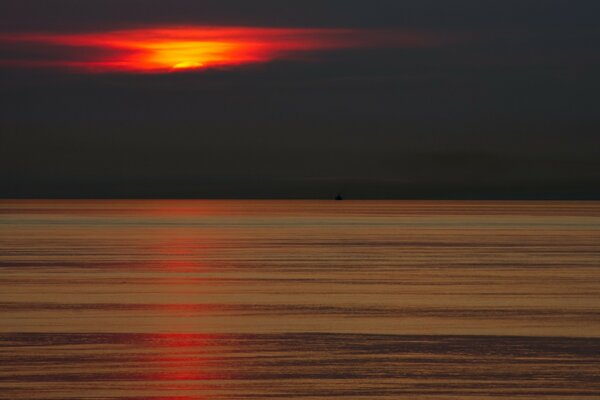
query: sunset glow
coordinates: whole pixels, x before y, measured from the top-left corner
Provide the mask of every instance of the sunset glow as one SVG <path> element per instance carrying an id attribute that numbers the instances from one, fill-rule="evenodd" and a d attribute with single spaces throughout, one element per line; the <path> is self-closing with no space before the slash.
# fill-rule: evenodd
<path id="1" fill-rule="evenodd" d="M 0 44 L 17 47 L 19 51 L 28 53 L 27 58 L 0 61 L 5 66 L 70 68 L 90 72 L 130 72 L 157 73 L 217 67 L 227 67 L 285 59 L 301 59 L 320 51 L 383 45 L 392 43 L 407 46 L 420 46 L 435 41 L 430 38 L 414 34 L 389 35 L 381 32 L 345 29 L 256 28 L 232 27 L 170 27 L 166 28 L 124 30 L 96 33 L 74 33 L 60 34 L 24 33 L 0 35 Z"/>

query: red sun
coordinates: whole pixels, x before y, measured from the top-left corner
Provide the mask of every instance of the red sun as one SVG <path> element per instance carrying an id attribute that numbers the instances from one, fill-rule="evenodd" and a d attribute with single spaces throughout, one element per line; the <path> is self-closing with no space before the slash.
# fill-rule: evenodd
<path id="1" fill-rule="evenodd" d="M 0 66 L 69 68 L 90 72 L 127 72 L 160 73 L 218 67 L 238 66 L 254 63 L 268 62 L 278 59 L 298 59 L 320 51 L 349 48 L 396 45 L 410 47 L 434 44 L 438 39 L 422 34 L 343 29 L 269 28 L 181 26 L 122 30 L 94 33 L 20 33 L 0 35 L 0 44 L 18 47 L 20 52 L 31 53 L 24 59 L 0 60 Z"/>

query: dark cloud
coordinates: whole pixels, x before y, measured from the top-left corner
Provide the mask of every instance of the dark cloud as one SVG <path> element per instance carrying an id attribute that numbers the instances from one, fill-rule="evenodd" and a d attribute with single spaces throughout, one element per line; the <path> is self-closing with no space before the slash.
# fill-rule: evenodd
<path id="1" fill-rule="evenodd" d="M 600 197 L 600 117 L 597 106 L 600 30 L 596 23 L 597 1 L 474 1 L 250 1 L 168 1 L 112 0 L 99 1 L 5 0 L 0 4 L 0 28 L 3 33 L 22 31 L 91 31 L 161 24 L 196 24 L 407 29 L 460 39 L 438 46 L 414 48 L 375 48 L 331 51 L 316 58 L 179 74 L 149 75 L 119 74 L 90 75 L 41 69 L 0 68 L 0 196 L 98 196 L 323 197 L 341 190 L 353 197 L 512 197 L 585 198 Z M 21 47 L 0 47 L 0 60 L 27 57 Z M 50 49 L 35 49 L 44 57 Z"/>
<path id="2" fill-rule="evenodd" d="M 300 1 L 260 0 L 173 0 L 167 3 L 163 0 L 3 0 L 0 6 L 0 20 L 5 29 L 43 30 L 100 29 L 122 25 L 129 27 L 133 24 L 143 25 L 161 23 L 178 24 L 182 23 L 228 25 L 234 24 L 266 26 L 379 27 L 402 27 L 467 29 L 476 28 L 521 27 L 532 29 L 595 28 L 597 24 L 597 14 L 600 9 L 598 2 L 594 0 L 418 0 L 401 1 L 395 0 L 304 0 Z"/>

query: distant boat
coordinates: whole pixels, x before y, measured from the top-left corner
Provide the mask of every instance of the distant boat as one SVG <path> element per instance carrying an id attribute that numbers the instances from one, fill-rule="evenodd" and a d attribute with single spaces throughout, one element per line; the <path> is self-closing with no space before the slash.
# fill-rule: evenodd
<path id="1" fill-rule="evenodd" d="M 342 195 L 341 194 L 337 194 L 335 197 L 335 200 L 338 201 L 342 201 L 343 199 Z"/>

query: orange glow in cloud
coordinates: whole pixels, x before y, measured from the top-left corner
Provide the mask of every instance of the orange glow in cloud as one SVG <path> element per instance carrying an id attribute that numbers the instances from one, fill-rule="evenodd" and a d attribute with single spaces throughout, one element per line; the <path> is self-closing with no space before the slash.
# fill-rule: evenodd
<path id="1" fill-rule="evenodd" d="M 399 45 L 407 47 L 418 47 L 439 41 L 434 38 L 416 34 L 393 34 L 360 30 L 338 29 L 262 28 L 222 27 L 171 27 L 167 28 L 125 30 L 97 33 L 40 34 L 34 33 L 0 35 L 0 43 L 32 49 L 44 47 L 43 55 L 19 60 L 2 60 L 1 64 L 15 66 L 72 68 L 89 72 L 125 72 L 158 73 L 216 67 L 238 66 L 254 63 L 268 62 L 273 60 L 298 58 L 309 52 L 338 49 L 390 45 Z M 53 48 L 59 56 L 50 57 Z"/>

